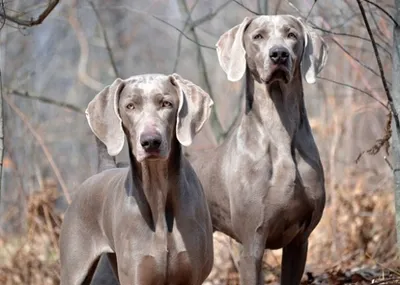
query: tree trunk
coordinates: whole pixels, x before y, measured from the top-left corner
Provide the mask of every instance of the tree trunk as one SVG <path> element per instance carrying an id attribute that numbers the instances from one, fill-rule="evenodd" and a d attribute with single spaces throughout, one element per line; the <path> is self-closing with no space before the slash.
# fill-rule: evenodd
<path id="1" fill-rule="evenodd" d="M 393 164 L 394 185 L 395 195 L 396 219 L 397 245 L 400 253 L 400 141 L 399 136 L 400 132 L 399 125 L 398 127 L 395 120 L 393 117 L 392 124 L 392 142 Z M 397 114 L 400 109 L 400 86 L 399 82 L 400 74 L 400 27 L 395 25 L 393 33 L 393 71 L 392 75 L 393 77 L 392 81 L 393 83 L 392 90 L 393 104 Z M 400 21 L 400 0 L 396 0 L 396 13 L 395 17 L 397 23 Z"/>
<path id="2" fill-rule="evenodd" d="M 2 174 L 3 164 L 4 144 L 4 138 L 3 131 L 4 127 L 3 118 L 3 86 L 1 68 L 0 71 L 0 200 L 1 202 L 2 184 Z"/>

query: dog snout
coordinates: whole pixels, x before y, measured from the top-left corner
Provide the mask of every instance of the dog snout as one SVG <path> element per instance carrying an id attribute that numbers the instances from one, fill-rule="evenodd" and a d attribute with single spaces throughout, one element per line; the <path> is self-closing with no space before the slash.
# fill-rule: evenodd
<path id="1" fill-rule="evenodd" d="M 271 60 L 274 64 L 285 64 L 287 61 L 289 57 L 289 52 L 287 48 L 279 46 L 275 46 L 270 49 L 269 56 Z"/>
<path id="2" fill-rule="evenodd" d="M 152 133 L 148 134 L 142 134 L 140 137 L 140 143 L 143 148 L 146 152 L 156 152 L 160 150 L 160 148 L 162 141 L 161 135 L 158 133 Z"/>

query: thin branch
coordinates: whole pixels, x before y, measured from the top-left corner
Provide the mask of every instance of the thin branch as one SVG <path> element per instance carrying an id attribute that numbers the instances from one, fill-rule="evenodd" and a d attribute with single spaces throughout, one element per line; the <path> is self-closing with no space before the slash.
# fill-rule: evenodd
<path id="1" fill-rule="evenodd" d="M 345 48 L 335 39 L 333 38 L 330 39 L 346 54 L 350 57 L 356 62 L 363 67 L 368 70 L 375 75 L 379 77 L 380 75 L 379 73 L 369 66 L 360 61 L 359 59 L 354 56 Z"/>
<path id="2" fill-rule="evenodd" d="M 233 0 L 233 2 L 234 2 L 246 10 L 255 15 L 260 15 L 260 13 L 254 11 L 244 5 L 238 1 L 237 0 Z"/>
<path id="3" fill-rule="evenodd" d="M 97 19 L 99 23 L 101 32 L 102 32 L 103 37 L 109 57 L 114 73 L 117 78 L 121 78 L 120 77 L 116 64 L 111 48 L 109 42 L 108 37 L 99 13 L 94 4 L 92 1 L 89 1 L 89 3 L 95 13 Z"/>
<path id="4" fill-rule="evenodd" d="M 197 50 L 199 58 L 200 68 L 200 73 L 203 77 L 206 90 L 209 94 L 211 98 L 214 98 L 212 90 L 211 84 L 208 77 L 207 72 L 205 60 L 199 45 L 197 45 Z M 215 104 L 212 106 L 212 110 L 210 118 L 211 125 L 213 129 L 216 138 L 218 144 L 220 141 L 224 136 L 224 131 L 220 121 L 219 121 L 217 113 Z M 194 40 L 198 43 L 199 41 L 198 36 L 196 32 L 194 26 L 191 30 Z M 189 11 L 185 0 L 181 0 L 181 1 L 186 12 L 187 13 L 188 13 L 190 18 L 189 21 L 191 21 L 191 16 L 189 13 Z"/>
<path id="5" fill-rule="evenodd" d="M 391 107 L 391 110 L 396 121 L 396 124 L 399 128 L 398 116 L 393 104 L 393 99 L 390 92 L 387 80 L 386 79 L 382 63 L 380 57 L 373 34 L 370 27 L 364 8 L 362 5 L 361 0 L 357 0 L 358 5 L 360 9 L 363 19 L 365 25 L 371 40 L 373 49 L 374 51 L 378 66 L 382 83 L 389 103 Z"/>
<path id="6" fill-rule="evenodd" d="M 173 69 L 173 73 L 177 71 L 177 68 L 179 61 L 181 50 L 182 34 L 180 33 L 178 37 L 177 45 L 177 49 L 176 56 Z M 190 13 L 185 21 L 184 25 L 183 30 L 184 31 L 190 20 L 192 12 L 193 12 L 199 1 L 200 0 L 196 0 L 196 1 L 191 10 Z"/>
<path id="7" fill-rule="evenodd" d="M 393 171 L 393 167 L 389 160 L 388 160 L 387 156 L 384 156 L 384 159 L 390 169 Z"/>
<path id="8" fill-rule="evenodd" d="M 2 11 L 0 9 L 0 17 L 19 25 L 20 26 L 30 27 L 34 26 L 39 25 L 44 21 L 57 5 L 59 2 L 59 0 L 52 0 L 54 1 L 49 1 L 49 2 L 46 9 L 35 19 L 32 18 L 28 20 L 15 17 L 7 15 L 4 8 Z"/>
<path id="9" fill-rule="evenodd" d="M 305 21 L 307 22 L 309 17 L 311 14 L 315 5 L 316 5 L 317 1 L 318 0 L 314 0 L 314 1 L 306 17 Z"/>
<path id="10" fill-rule="evenodd" d="M 28 119 L 22 111 L 10 100 L 8 96 L 3 96 L 3 97 L 5 101 L 24 123 L 37 141 L 41 147 L 49 163 L 52 168 L 55 175 L 61 187 L 66 199 L 69 204 L 71 200 L 68 189 L 59 169 L 58 168 L 52 156 L 43 139 L 36 131 L 31 124 Z"/>
<path id="11" fill-rule="evenodd" d="M 374 8 L 376 10 L 372 5 L 368 5 L 368 9 L 370 17 L 372 20 L 377 30 L 377 32 L 374 31 L 374 33 L 375 37 L 382 41 L 388 48 L 391 48 L 391 44 L 387 42 L 388 38 L 391 42 L 392 40 L 391 35 L 388 36 L 388 34 L 384 33 L 381 28 L 381 25 L 379 25 L 378 21 L 376 18 L 377 13 L 374 11 L 373 12 Z M 361 13 L 358 14 L 361 15 Z"/>
<path id="12" fill-rule="evenodd" d="M 393 115 L 395 122 L 397 130 L 400 126 L 399 120 L 397 112 L 393 103 L 393 99 L 391 95 L 387 81 L 385 75 L 380 57 L 373 34 L 371 29 L 363 6 L 361 0 L 357 0 L 358 5 L 365 25 L 371 40 L 373 49 L 374 51 L 378 66 L 381 77 L 382 82 L 388 101 L 392 115 L 389 113 L 385 131 L 385 136 L 381 139 L 377 140 L 376 144 L 371 148 L 367 152 L 373 155 L 379 152 L 379 151 L 384 145 L 388 154 L 389 143 L 392 133 L 391 123 Z M 356 161 L 358 161 L 364 152 L 362 152 L 359 156 Z"/>
<path id="13" fill-rule="evenodd" d="M 207 21 L 211 20 L 213 18 L 222 10 L 229 4 L 234 0 L 228 0 L 217 8 L 212 12 L 199 19 L 192 22 L 189 29 L 191 29 L 200 25 Z"/>
<path id="14" fill-rule="evenodd" d="M 340 82 L 327 78 L 319 76 L 316 77 L 320 79 L 329 82 L 342 86 L 347 87 L 360 92 L 375 100 L 378 103 L 386 109 L 389 110 L 389 109 L 385 103 L 380 100 L 380 99 L 369 93 L 361 89 L 346 83 Z"/>
<path id="15" fill-rule="evenodd" d="M 397 22 L 392 15 L 379 5 L 378 4 L 373 2 L 374 1 L 366 0 L 362 0 L 374 6 L 381 11 L 388 17 L 390 18 L 393 23 L 397 26 L 399 26 Z M 358 1 L 357 1 L 360 7 L 361 3 Z M 362 11 L 361 13 L 363 13 Z M 365 15 L 365 12 L 364 13 Z"/>
<path id="16" fill-rule="evenodd" d="M 150 15 L 154 18 L 161 22 L 162 22 L 167 25 L 173 28 L 181 34 L 187 39 L 192 42 L 201 47 L 213 50 L 217 49 L 216 48 L 201 44 L 197 42 L 189 37 L 181 30 L 173 25 L 162 19 L 154 15 Z"/>
<path id="17" fill-rule="evenodd" d="M 26 91 L 22 91 L 13 89 L 6 89 L 6 93 L 14 95 L 31 99 L 38 100 L 45 103 L 54 105 L 76 112 L 83 114 L 86 112 L 81 108 L 71 104 L 63 102 L 61 102 L 45 97 L 34 95 L 31 94 Z"/>
<path id="18" fill-rule="evenodd" d="M 182 34 L 180 33 L 178 37 L 177 46 L 176 56 L 173 68 L 173 72 L 174 74 L 177 70 L 177 67 L 179 62 L 181 51 Z M 187 23 L 185 23 L 184 29 L 185 28 Z"/>
<path id="19" fill-rule="evenodd" d="M 374 145 L 367 150 L 362 151 L 357 157 L 354 163 L 358 163 L 362 156 L 366 153 L 370 155 L 375 155 L 379 152 L 382 147 L 385 147 L 386 154 L 388 155 L 389 153 L 389 145 L 390 147 L 389 141 L 392 135 L 392 126 L 391 128 L 392 118 L 393 118 L 391 112 L 389 112 L 387 116 L 387 120 L 383 138 L 378 139 Z"/>
<path id="20" fill-rule="evenodd" d="M 1 10 L 4 15 L 5 13 L 5 11 L 4 0 L 1 0 L 0 7 Z M 6 23 L 6 19 L 2 17 L 2 22 L 0 28 L 1 31 L 2 29 Z"/>
<path id="21" fill-rule="evenodd" d="M 274 15 L 277 15 L 282 4 L 282 1 L 279 1 L 276 5 L 274 12 Z"/>
<path id="22" fill-rule="evenodd" d="M 305 18 L 302 14 L 301 12 L 291 1 L 287 0 L 286 1 L 290 7 L 292 7 L 298 14 L 304 18 Z"/>
<path id="23" fill-rule="evenodd" d="M 358 39 L 370 42 L 372 41 L 368 38 L 367 38 L 360 36 L 357 35 L 340 32 L 336 32 L 319 27 L 313 24 L 312 23 L 312 27 L 315 29 L 319 30 L 328 34 L 340 36 L 344 36 Z M 391 59 L 391 52 L 381 45 L 377 43 L 376 43 L 379 48 L 381 48 Z"/>
<path id="24" fill-rule="evenodd" d="M 189 30 L 191 30 L 207 21 L 211 20 L 214 17 L 233 0 L 228 0 L 228 1 L 224 3 L 212 12 L 197 20 L 192 22 L 189 26 Z M 173 72 L 176 72 L 179 59 L 181 51 L 182 33 L 180 33 L 178 39 L 177 46 L 177 50 L 176 57 L 173 69 Z M 184 32 L 189 23 L 191 19 L 191 15 L 197 5 L 199 1 L 200 0 L 197 0 L 191 9 L 191 10 L 184 24 L 183 31 Z"/>

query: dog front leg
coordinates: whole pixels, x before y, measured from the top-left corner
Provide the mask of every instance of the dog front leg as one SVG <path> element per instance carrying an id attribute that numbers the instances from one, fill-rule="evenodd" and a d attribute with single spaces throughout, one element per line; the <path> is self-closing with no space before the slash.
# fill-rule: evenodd
<path id="1" fill-rule="evenodd" d="M 260 236 L 256 236 L 252 241 L 246 242 L 243 245 L 242 251 L 240 256 L 239 265 L 240 280 L 240 284 L 251 285 L 260 285 L 264 284 L 263 277 L 262 265 L 263 257 L 265 246 L 265 238 Z"/>
<path id="2" fill-rule="evenodd" d="M 299 285 L 303 274 L 306 262 L 308 247 L 308 240 L 302 240 L 296 239 L 283 248 L 281 278 L 281 285 Z"/>

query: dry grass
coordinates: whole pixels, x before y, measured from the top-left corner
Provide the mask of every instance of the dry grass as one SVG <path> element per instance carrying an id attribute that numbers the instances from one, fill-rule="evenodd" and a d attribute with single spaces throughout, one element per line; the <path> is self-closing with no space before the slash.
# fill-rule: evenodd
<path id="1" fill-rule="evenodd" d="M 27 211 L 27 230 L 25 235 L 19 236 L 0 237 L 0 284 L 7 285 L 15 285 L 19 284 L 34 285 L 38 284 L 47 285 L 59 284 L 58 240 L 61 221 L 61 216 L 55 212 L 55 202 L 58 196 L 56 185 L 53 183 L 46 183 L 44 188 L 29 197 Z"/>
<path id="2" fill-rule="evenodd" d="M 391 191 L 380 190 L 371 193 L 365 191 L 363 176 L 357 177 L 349 173 L 349 181 L 356 181 L 352 183 L 344 181 L 336 190 L 336 201 L 332 201 L 328 204 L 323 219 L 311 237 L 308 262 L 305 275 L 303 279 L 303 284 L 397 284 L 400 274 L 396 272 L 394 218 L 393 195 Z M 29 197 L 26 234 L 19 236 L 3 237 L 0 241 L 1 248 L 0 255 L 0 284 L 9 285 L 25 284 L 38 285 L 51 285 L 59 283 L 58 241 L 60 226 L 63 217 L 55 211 L 55 202 L 58 196 L 56 186 L 52 183 L 45 183 L 45 187 Z M 238 284 L 238 277 L 235 265 L 239 253 L 237 245 L 218 232 L 215 236 L 215 267 L 206 284 Z M 275 284 L 279 277 L 280 251 L 270 251 L 265 254 L 265 280 L 267 284 Z"/>

